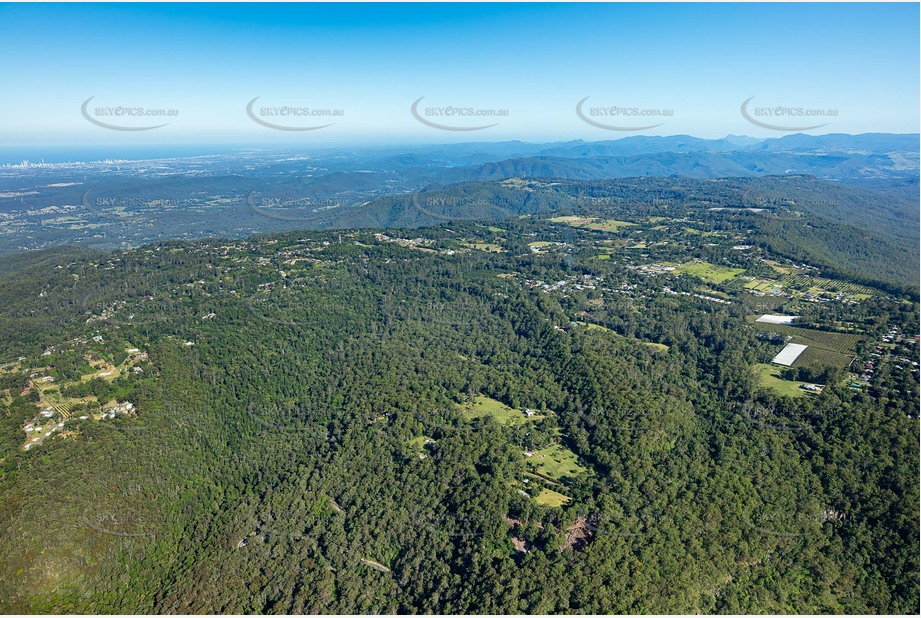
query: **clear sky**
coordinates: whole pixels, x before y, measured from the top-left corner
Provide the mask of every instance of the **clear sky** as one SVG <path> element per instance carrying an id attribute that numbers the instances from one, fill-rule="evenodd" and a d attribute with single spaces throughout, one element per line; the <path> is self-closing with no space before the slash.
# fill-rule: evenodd
<path id="1" fill-rule="evenodd" d="M 0 5 L 0 144 L 280 143 L 324 145 L 358 143 L 584 139 L 601 140 L 640 134 L 720 137 L 730 133 L 775 138 L 786 133 L 752 124 L 740 112 L 741 103 L 753 96 L 749 113 L 762 106 L 834 110 L 824 118 L 759 118 L 781 126 L 828 123 L 810 133 L 919 132 L 919 8 L 918 4 L 868 4 L 350 4 L 188 4 Z M 176 109 L 179 115 L 163 119 L 99 115 L 98 107 Z M 282 106 L 343 111 L 335 118 L 267 116 L 261 108 Z M 428 108 L 449 106 L 508 111 L 505 117 L 438 117 Z M 596 107 L 618 107 L 671 112 L 656 118 L 591 115 Z M 257 96 L 253 114 L 270 123 L 299 127 L 335 123 L 315 131 L 282 131 L 263 126 L 247 116 L 246 105 Z M 98 126 L 81 115 L 81 106 L 90 96 L 89 113 L 96 120 L 119 126 L 169 125 L 148 131 L 116 131 Z M 628 128 L 663 123 L 652 129 L 623 132 L 591 126 L 576 114 L 576 104 L 587 97 L 582 114 L 604 124 Z M 435 123 L 456 127 L 498 125 L 477 131 L 447 131 L 424 124 L 411 114 L 411 104 L 422 96 L 417 113 Z"/>

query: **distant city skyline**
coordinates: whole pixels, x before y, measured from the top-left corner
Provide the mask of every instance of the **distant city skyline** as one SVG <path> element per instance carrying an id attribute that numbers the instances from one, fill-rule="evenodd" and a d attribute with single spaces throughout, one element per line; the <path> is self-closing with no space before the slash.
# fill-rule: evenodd
<path id="1" fill-rule="evenodd" d="M 325 148 L 337 146 L 505 141 L 613 140 L 634 135 L 689 135 L 713 139 L 732 134 L 768 138 L 797 133 L 919 132 L 919 6 L 913 3 L 887 4 L 439 4 L 300 5 L 202 4 L 0 5 L 0 54 L 9 59 L 0 70 L 6 93 L 0 102 L 0 141 L 5 147 L 49 145 L 129 147 L 162 144 L 251 144 Z"/>

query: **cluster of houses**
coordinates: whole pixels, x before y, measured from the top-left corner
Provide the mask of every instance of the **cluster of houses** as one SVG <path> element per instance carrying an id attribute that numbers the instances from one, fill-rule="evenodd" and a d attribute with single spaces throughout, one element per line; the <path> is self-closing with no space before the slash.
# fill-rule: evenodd
<path id="1" fill-rule="evenodd" d="M 55 432 L 63 428 L 64 423 L 60 422 L 49 426 L 50 419 L 57 415 L 57 411 L 53 407 L 48 407 L 39 412 L 37 416 L 25 424 L 23 428 L 27 435 L 28 441 L 24 447 L 27 450 L 31 449 L 33 446 L 41 442 L 43 438 L 49 437 Z"/>
<path id="2" fill-rule="evenodd" d="M 663 293 L 674 295 L 688 296 L 691 297 L 712 302 L 728 305 L 733 303 L 731 301 L 697 293 L 674 291 L 668 286 L 663 286 Z"/>
<path id="3" fill-rule="evenodd" d="M 435 240 L 420 237 L 412 239 L 402 238 L 395 238 L 379 233 L 374 234 L 375 239 L 381 242 L 394 243 L 408 248 L 421 249 L 429 251 L 435 251 L 430 247 L 435 244 Z M 454 255 L 456 251 L 449 249 L 441 249 L 437 252 L 446 255 Z"/>
<path id="4" fill-rule="evenodd" d="M 66 419 L 55 424 L 50 420 L 59 414 L 54 407 L 48 407 L 39 412 L 37 416 L 25 424 L 23 428 L 27 435 L 27 443 L 23 446 L 26 451 L 41 443 L 44 438 L 52 436 L 55 432 L 60 431 L 64 428 Z M 130 402 L 120 402 L 102 409 L 101 419 L 113 418 L 118 414 L 128 414 L 134 411 L 134 404 Z M 79 420 L 89 420 L 89 415 L 79 416 Z"/>
<path id="5" fill-rule="evenodd" d="M 772 282 L 768 282 L 774 284 L 767 288 L 760 290 L 752 288 L 746 290 L 750 295 L 761 297 L 768 296 L 792 299 L 793 298 L 793 294 L 785 289 L 780 283 Z"/>
<path id="6" fill-rule="evenodd" d="M 113 406 L 103 408 L 101 418 L 114 418 L 118 414 L 128 414 L 134 412 L 134 404 L 130 402 L 123 402 L 121 403 L 117 403 Z"/>
<path id="7" fill-rule="evenodd" d="M 582 275 L 581 277 L 577 276 L 573 276 L 565 280 L 561 280 L 553 283 L 548 283 L 541 280 L 525 280 L 525 285 L 531 289 L 539 289 L 545 292 L 562 291 L 573 290 L 577 291 L 584 290 L 594 290 L 598 288 L 603 280 L 603 278 L 590 275 Z"/>
<path id="8" fill-rule="evenodd" d="M 548 253 L 553 248 L 560 250 L 572 250 L 573 246 L 569 243 L 552 241 L 545 241 L 547 242 L 529 243 L 529 249 L 532 254 L 539 254 Z"/>
<path id="9" fill-rule="evenodd" d="M 892 326 L 881 339 L 881 344 L 875 346 L 874 351 L 869 354 L 869 359 L 864 361 L 857 361 L 858 369 L 860 375 L 848 383 L 851 388 L 859 389 L 873 382 L 874 374 L 880 364 L 888 359 L 893 369 L 900 371 L 908 370 L 912 373 L 919 372 L 919 362 L 905 355 L 905 352 L 912 353 L 910 346 L 918 343 L 919 337 L 907 338 L 900 333 L 898 328 Z M 888 344 L 888 350 L 883 344 Z"/>
<path id="10" fill-rule="evenodd" d="M 47 405 L 38 412 L 34 418 L 24 424 L 22 428 L 26 435 L 26 443 L 22 448 L 29 450 L 38 445 L 46 438 L 61 430 L 72 420 L 67 407 L 52 407 Z M 136 410 L 132 402 L 117 402 L 103 408 L 99 419 L 114 418 L 118 415 L 131 414 Z M 55 377 L 46 375 L 41 371 L 35 371 L 29 375 L 32 385 L 36 387 L 41 384 L 55 383 Z M 148 360 L 148 353 L 137 348 L 126 348 L 127 358 L 131 363 Z M 116 374 L 116 370 L 108 369 L 95 374 L 95 377 L 105 377 Z M 43 356 L 49 356 L 56 351 L 56 346 L 50 346 L 43 351 Z M 79 344 L 88 344 L 88 339 L 76 338 L 72 343 Z M 132 365 L 131 370 L 136 373 L 141 373 L 144 369 Z M 78 417 L 80 421 L 90 420 L 90 415 L 86 414 Z M 11 363 L 6 366 L 21 364 L 27 357 L 20 357 L 17 363 Z M 97 342 L 101 342 L 104 338 L 100 335 L 96 335 L 92 339 Z"/>
<path id="11" fill-rule="evenodd" d="M 891 327 L 884 337 L 882 337 L 882 341 L 888 343 L 896 343 L 901 342 L 902 338 L 898 331 L 898 327 Z"/>
<path id="12" fill-rule="evenodd" d="M 655 263 L 652 264 L 642 265 L 637 266 L 629 265 L 628 264 L 627 269 L 632 270 L 645 275 L 657 275 L 670 273 L 677 268 L 673 266 L 665 266 Z"/>

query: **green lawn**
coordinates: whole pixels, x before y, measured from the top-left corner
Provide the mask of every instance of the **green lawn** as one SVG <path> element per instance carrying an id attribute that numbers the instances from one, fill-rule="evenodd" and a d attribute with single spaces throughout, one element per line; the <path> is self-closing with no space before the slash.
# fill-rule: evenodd
<path id="1" fill-rule="evenodd" d="M 89 362 L 94 372 L 85 375 L 81 375 L 80 381 L 87 381 L 96 378 L 100 378 L 110 383 L 121 376 L 121 371 L 109 362 L 102 360 Z M 102 374 L 109 374 L 107 375 L 100 375 Z"/>
<path id="2" fill-rule="evenodd" d="M 769 266 L 777 272 L 785 275 L 790 274 L 795 271 L 790 267 L 786 267 L 781 265 L 775 261 L 771 260 L 763 260 L 763 262 Z"/>
<path id="3" fill-rule="evenodd" d="M 610 232 L 618 232 L 623 228 L 636 225 L 632 223 L 613 219 L 605 219 L 591 223 L 584 226 L 588 229 Z"/>
<path id="4" fill-rule="evenodd" d="M 535 498 L 536 502 L 543 505 L 553 507 L 560 507 L 569 502 L 570 498 L 562 494 L 549 489 L 544 488 Z"/>
<path id="5" fill-rule="evenodd" d="M 611 232 L 617 232 L 626 227 L 633 226 L 637 224 L 613 219 L 605 219 L 576 216 L 562 216 L 549 219 L 549 221 L 557 223 L 565 223 L 571 226 L 600 231 Z"/>
<path id="6" fill-rule="evenodd" d="M 495 253 L 506 252 L 499 244 L 484 242 L 463 242 L 462 245 L 471 248 L 490 253 Z"/>
<path id="7" fill-rule="evenodd" d="M 777 288 L 782 289 L 783 286 L 776 281 L 760 279 L 755 279 L 746 283 L 742 286 L 747 289 L 764 292 Z"/>
<path id="8" fill-rule="evenodd" d="M 410 439 L 408 442 L 409 447 L 415 452 L 420 454 L 425 452 L 425 443 L 432 439 L 430 436 L 423 435 Z"/>
<path id="9" fill-rule="evenodd" d="M 732 279 L 744 273 L 746 269 L 715 265 L 707 262 L 689 262 L 676 269 L 675 272 L 689 275 L 697 277 L 713 283 L 721 283 Z"/>
<path id="10" fill-rule="evenodd" d="M 770 389 L 780 396 L 803 397 L 808 393 L 799 387 L 801 382 L 788 381 L 780 378 L 780 373 L 781 369 L 777 366 L 769 364 L 756 364 L 754 368 L 760 384 L 763 388 Z"/>
<path id="11" fill-rule="evenodd" d="M 554 444 L 546 448 L 537 451 L 525 461 L 530 469 L 537 473 L 558 481 L 566 477 L 576 477 L 587 470 L 578 464 L 578 459 L 575 453 L 559 444 Z"/>
<path id="12" fill-rule="evenodd" d="M 499 423 L 503 425 L 512 426 L 520 425 L 526 422 L 543 418 L 543 416 L 538 414 L 528 418 L 523 411 L 509 407 L 497 400 L 479 394 L 474 401 L 462 406 L 462 413 L 465 419 L 470 420 L 487 416 L 491 416 Z"/>

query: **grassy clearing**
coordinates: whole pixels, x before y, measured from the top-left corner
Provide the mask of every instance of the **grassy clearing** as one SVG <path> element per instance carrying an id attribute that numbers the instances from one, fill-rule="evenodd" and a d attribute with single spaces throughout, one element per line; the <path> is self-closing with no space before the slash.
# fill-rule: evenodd
<path id="1" fill-rule="evenodd" d="M 729 300 L 730 296 L 729 295 L 721 291 L 700 286 L 694 288 L 695 292 L 709 296 L 725 299 Z"/>
<path id="2" fill-rule="evenodd" d="M 607 332 L 617 337 L 635 344 L 641 344 L 657 351 L 662 351 L 667 352 L 670 346 L 659 343 L 647 342 L 636 339 L 625 337 L 606 327 L 596 324 L 584 322 L 577 322 L 578 324 L 586 326 L 590 330 Z"/>
<path id="3" fill-rule="evenodd" d="M 763 262 L 777 272 L 785 275 L 794 273 L 795 271 L 793 268 L 780 265 L 777 261 L 765 259 Z"/>
<path id="4" fill-rule="evenodd" d="M 467 404 L 462 407 L 462 414 L 466 420 L 471 420 L 487 416 L 491 416 L 500 424 L 508 426 L 516 426 L 532 420 L 537 420 L 544 417 L 538 414 L 528 418 L 523 411 L 509 407 L 497 400 L 479 394 L 474 401 Z"/>
<path id="5" fill-rule="evenodd" d="M 579 465 L 577 455 L 565 447 L 559 444 L 554 444 L 546 448 L 537 451 L 527 459 L 527 465 L 536 473 L 560 481 L 566 477 L 573 478 L 585 472 L 586 468 Z"/>
<path id="6" fill-rule="evenodd" d="M 545 488 L 543 488 L 538 495 L 534 498 L 537 503 L 545 506 L 554 507 L 561 507 L 570 501 L 570 498 L 558 492 Z"/>
<path id="7" fill-rule="evenodd" d="M 747 289 L 762 292 L 770 292 L 774 291 L 778 293 L 783 290 L 783 285 L 775 281 L 762 279 L 755 279 L 746 283 L 742 286 Z"/>
<path id="8" fill-rule="evenodd" d="M 433 439 L 429 436 L 423 435 L 412 438 L 408 442 L 408 444 L 411 449 L 419 453 L 423 453 L 425 448 L 425 444 Z"/>
<path id="9" fill-rule="evenodd" d="M 591 223 L 595 219 L 588 217 L 578 216 L 574 216 L 562 216 L 551 218 L 548 221 L 555 223 L 564 223 L 575 226 Z"/>
<path id="10" fill-rule="evenodd" d="M 626 227 L 634 226 L 637 224 L 613 219 L 604 219 L 575 216 L 562 216 L 549 219 L 550 222 L 559 223 L 564 223 L 572 226 L 599 231 L 610 232 L 615 233 Z"/>
<path id="11" fill-rule="evenodd" d="M 707 262 L 690 262 L 681 266 L 674 271 L 678 273 L 691 275 L 712 283 L 722 283 L 738 276 L 745 272 L 745 269 L 715 265 Z"/>
<path id="12" fill-rule="evenodd" d="M 495 243 L 481 242 L 478 243 L 474 242 L 462 242 L 461 244 L 466 247 L 471 248 L 490 253 L 499 253 L 507 251 L 500 245 Z"/>
<path id="13" fill-rule="evenodd" d="M 758 378 L 761 387 L 772 391 L 779 396 L 802 397 L 806 395 L 806 391 L 800 388 L 801 382 L 796 382 L 785 380 L 780 377 L 780 368 L 774 365 L 768 364 L 757 364 L 753 368 Z"/>
<path id="14" fill-rule="evenodd" d="M 624 228 L 637 225 L 633 223 L 612 219 L 605 219 L 603 220 L 599 220 L 584 226 L 585 228 L 595 230 L 607 232 L 617 232 Z"/>
<path id="15" fill-rule="evenodd" d="M 99 378 L 104 380 L 110 382 L 120 377 L 121 373 L 117 368 L 108 361 L 95 359 L 91 360 L 88 359 L 90 365 L 93 369 L 92 373 L 81 376 L 80 381 L 87 381 L 95 378 Z"/>

